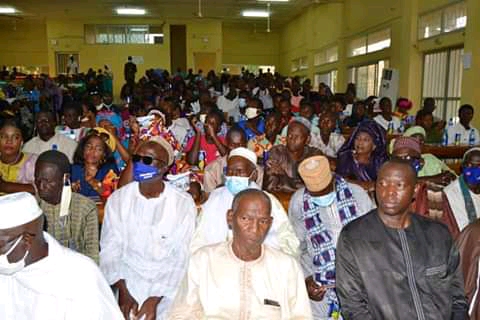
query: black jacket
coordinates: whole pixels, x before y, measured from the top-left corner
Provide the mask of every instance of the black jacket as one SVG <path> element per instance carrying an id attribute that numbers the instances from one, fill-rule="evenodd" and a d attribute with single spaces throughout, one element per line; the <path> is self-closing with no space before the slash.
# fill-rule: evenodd
<path id="1" fill-rule="evenodd" d="M 376 209 L 366 215 L 357 219 L 343 228 L 337 244 L 336 271 L 337 292 L 341 303 L 342 314 L 345 319 L 366 320 L 372 319 L 399 320 L 413 319 L 428 320 L 466 319 L 468 307 L 464 292 L 461 271 L 459 265 L 459 255 L 446 226 L 420 216 L 412 215 L 412 224 L 404 230 L 391 229 L 385 226 L 377 214 Z"/>

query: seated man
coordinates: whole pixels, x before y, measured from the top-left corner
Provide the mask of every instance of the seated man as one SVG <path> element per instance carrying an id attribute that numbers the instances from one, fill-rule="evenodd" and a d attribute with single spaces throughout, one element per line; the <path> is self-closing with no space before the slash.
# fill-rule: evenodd
<path id="1" fill-rule="evenodd" d="M 201 247 L 225 241 L 231 239 L 231 233 L 226 222 L 226 214 L 232 203 L 234 196 L 241 191 L 250 188 L 261 189 L 255 182 L 257 176 L 256 165 L 257 157 L 253 152 L 245 148 L 238 148 L 231 151 L 227 162 L 226 179 L 225 185 L 214 190 L 210 195 L 208 199 L 202 206 L 202 214 L 194 237 L 192 241 L 192 252 Z M 298 241 L 289 222 L 285 211 L 279 201 L 272 194 L 266 194 L 271 198 L 272 205 L 273 225 L 265 240 L 265 244 L 289 254 L 296 255 L 298 248 Z"/>
<path id="2" fill-rule="evenodd" d="M 456 243 L 460 253 L 460 262 L 463 273 L 464 284 L 466 296 L 469 304 L 469 320 L 480 320 L 480 240 L 480 220 L 477 220 L 465 228 L 457 239 Z"/>
<path id="3" fill-rule="evenodd" d="M 338 301 L 335 291 L 335 255 L 329 255 L 330 250 L 335 250 L 337 239 L 343 226 L 373 209 L 374 205 L 366 192 L 360 186 L 346 182 L 341 176 L 333 175 L 330 170 L 328 158 L 322 156 L 316 156 L 305 159 L 299 166 L 299 173 L 307 186 L 296 191 L 290 200 L 289 213 L 289 219 L 300 242 L 300 262 L 306 278 L 305 280 L 310 299 L 314 319 L 331 319 L 339 310 Z M 319 247 L 313 239 L 326 239 Z M 319 259 L 320 256 L 329 258 Z"/>
<path id="4" fill-rule="evenodd" d="M 323 155 L 319 149 L 309 146 L 310 138 L 310 131 L 311 125 L 309 121 L 303 118 L 296 118 L 289 123 L 286 145 L 278 145 L 273 147 L 270 151 L 265 170 L 263 188 L 270 192 L 282 192 L 293 193 L 304 185 L 297 171 L 298 164 L 305 159 L 314 155 Z"/>
<path id="5" fill-rule="evenodd" d="M 206 166 L 203 179 L 203 185 L 206 192 L 210 193 L 216 188 L 224 183 L 224 175 L 226 170 L 227 164 L 227 159 L 228 155 L 226 155 L 218 158 Z M 226 140 L 226 145 L 229 151 L 234 149 L 238 147 L 247 147 L 247 142 L 246 137 L 244 131 L 240 128 L 236 127 L 232 127 L 227 133 Z M 263 182 L 263 169 L 260 165 L 256 165 L 257 175 L 256 183 L 261 186 Z"/>
<path id="6" fill-rule="evenodd" d="M 177 298 L 170 319 L 252 319 L 312 319 L 302 271 L 294 258 L 263 244 L 272 222 L 270 197 L 261 191 L 254 189 L 247 189 L 237 194 L 228 212 L 227 221 L 233 232 L 233 240 L 201 248 L 190 259 L 186 287 Z"/>
<path id="7" fill-rule="evenodd" d="M 41 154 L 38 158 L 35 167 L 35 184 L 37 189 L 39 200 L 39 204 L 45 215 L 46 219 L 47 232 L 63 245 L 73 250 L 83 254 L 91 258 L 98 263 L 99 242 L 98 225 L 98 213 L 96 205 L 92 200 L 78 193 L 72 191 L 69 183 L 70 165 L 68 159 L 63 153 L 54 150 L 50 150 Z M 67 181 L 68 185 L 64 185 Z"/>
<path id="8" fill-rule="evenodd" d="M 379 171 L 376 183 L 376 197 L 378 201 L 378 208 L 348 224 L 342 229 L 337 243 L 336 260 L 336 288 L 345 319 L 386 319 L 390 320 L 417 319 L 434 320 L 445 319 L 465 319 L 467 312 L 467 303 L 464 293 L 459 254 L 446 226 L 442 224 L 412 213 L 411 206 L 416 186 L 416 174 L 409 161 L 395 159 L 385 163 Z"/>
<path id="9" fill-rule="evenodd" d="M 195 227 L 196 211 L 192 196 L 162 181 L 163 176 L 173 162 L 174 157 L 173 148 L 165 139 L 158 136 L 141 144 L 132 158 L 134 181 L 115 191 L 109 198 L 106 204 L 100 242 L 100 266 L 109 283 L 119 290 L 119 304 L 126 319 L 132 314 L 135 318 L 163 319 L 168 311 L 182 279 L 186 273 L 190 242 Z"/>
<path id="10" fill-rule="evenodd" d="M 381 113 L 372 119 L 386 130 L 388 134 L 401 133 L 403 130 L 401 120 L 397 117 L 392 115 L 392 102 L 388 97 L 384 97 L 380 100 L 379 104 L 381 111 Z"/>
<path id="11" fill-rule="evenodd" d="M 473 148 L 465 152 L 462 167 L 462 173 L 458 178 L 443 189 L 447 202 L 446 210 L 451 212 L 455 218 L 455 222 L 461 232 L 468 224 L 480 218 L 480 148 Z"/>
<path id="12" fill-rule="evenodd" d="M 478 145 L 480 141 L 479 131 L 475 128 L 469 125 L 473 118 L 474 112 L 474 107 L 468 104 L 465 104 L 460 107 L 458 111 L 459 122 L 451 126 L 447 126 L 448 141 L 446 142 L 450 145 L 454 144 L 469 145 Z"/>
<path id="13" fill-rule="evenodd" d="M 55 115 L 51 112 L 47 111 L 39 111 L 36 116 L 36 125 L 38 136 L 31 139 L 23 146 L 23 151 L 29 153 L 36 154 L 38 155 L 47 150 L 57 150 L 63 153 L 68 157 L 71 163 L 73 160 L 73 156 L 77 147 L 77 142 L 72 139 L 67 138 L 66 136 L 60 133 L 55 133 L 56 121 Z"/>
<path id="14" fill-rule="evenodd" d="M 0 319 L 48 319 L 52 320 L 75 319 L 123 319 L 112 292 L 97 266 L 89 259 L 62 246 L 46 232 L 42 232 L 44 221 L 44 217 L 34 197 L 28 193 L 22 192 L 0 197 L 0 295 L 2 299 L 0 306 Z"/>
<path id="15" fill-rule="evenodd" d="M 345 138 L 342 134 L 334 132 L 336 124 L 337 117 L 335 113 L 328 111 L 320 114 L 319 126 L 320 132 L 316 134 L 312 133 L 311 145 L 317 148 L 323 152 L 327 156 L 331 158 L 336 158 L 338 152 L 345 142 Z"/>

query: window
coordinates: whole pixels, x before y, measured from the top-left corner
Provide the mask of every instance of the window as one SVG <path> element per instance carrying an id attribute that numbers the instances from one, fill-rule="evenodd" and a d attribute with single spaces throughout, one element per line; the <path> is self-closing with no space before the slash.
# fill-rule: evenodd
<path id="1" fill-rule="evenodd" d="M 314 65 L 317 66 L 338 61 L 338 46 L 333 46 L 326 49 L 324 49 L 314 55 Z"/>
<path id="2" fill-rule="evenodd" d="M 349 56 L 351 57 L 370 53 L 382 50 L 390 47 L 391 43 L 391 29 L 385 29 L 375 32 L 369 33 L 368 35 L 360 37 L 353 39 L 349 42 Z"/>
<path id="3" fill-rule="evenodd" d="M 161 26 L 139 25 L 85 25 L 85 40 L 87 44 L 163 44 L 163 32 Z"/>
<path id="4" fill-rule="evenodd" d="M 308 69 L 308 58 L 306 57 L 302 57 L 297 59 L 292 60 L 292 64 L 291 71 L 294 72 Z"/>
<path id="5" fill-rule="evenodd" d="M 466 3 L 464 1 L 448 6 L 420 16 L 419 19 L 418 39 L 424 39 L 429 38 L 441 34 L 465 28 L 467 22 Z"/>
<path id="6" fill-rule="evenodd" d="M 314 88 L 317 89 L 320 83 L 324 83 L 329 86 L 332 92 L 336 92 L 337 72 L 337 70 L 332 70 L 332 71 L 325 73 L 321 73 L 315 74 L 314 81 Z"/>
<path id="7" fill-rule="evenodd" d="M 422 100 L 427 97 L 435 98 L 437 107 L 435 111 L 435 116 L 444 119 L 457 118 L 457 112 L 460 105 L 463 64 L 462 66 L 463 53 L 463 48 L 458 49 L 450 49 L 439 52 L 425 54 L 424 59 Z"/>
<path id="8" fill-rule="evenodd" d="M 349 82 L 355 83 L 357 90 L 357 97 L 361 99 L 365 98 L 369 96 L 373 95 L 377 96 L 379 91 L 383 69 L 389 67 L 389 60 L 381 60 L 376 63 L 371 64 L 367 65 L 359 66 L 349 68 L 348 72 L 349 76 Z"/>

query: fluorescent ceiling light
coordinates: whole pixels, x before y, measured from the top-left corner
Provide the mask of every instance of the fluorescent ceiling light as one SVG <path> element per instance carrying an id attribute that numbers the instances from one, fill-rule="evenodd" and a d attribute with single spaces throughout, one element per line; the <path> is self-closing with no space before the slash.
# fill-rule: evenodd
<path id="1" fill-rule="evenodd" d="M 11 7 L 0 7 L 0 14 L 11 14 L 16 12 L 16 9 Z"/>
<path id="2" fill-rule="evenodd" d="M 242 11 L 242 16 L 245 17 L 267 17 L 270 15 L 269 12 L 265 11 L 255 10 L 244 10 L 246 11 Z"/>
<path id="3" fill-rule="evenodd" d="M 146 28 L 130 28 L 129 31 L 134 32 L 146 32 L 149 30 Z"/>
<path id="4" fill-rule="evenodd" d="M 117 8 L 116 10 L 117 14 L 122 15 L 145 15 L 146 11 L 145 9 L 131 8 Z"/>

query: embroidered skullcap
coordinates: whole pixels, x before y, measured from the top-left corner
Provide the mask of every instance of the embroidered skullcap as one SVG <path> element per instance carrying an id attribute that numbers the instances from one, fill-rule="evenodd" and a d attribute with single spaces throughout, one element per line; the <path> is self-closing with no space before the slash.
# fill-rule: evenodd
<path id="1" fill-rule="evenodd" d="M 34 196 L 26 192 L 20 192 L 2 196 L 0 198 L 0 229 L 8 229 L 20 226 L 35 220 L 42 215 L 42 211 L 37 202 Z"/>
<path id="2" fill-rule="evenodd" d="M 169 166 L 173 163 L 174 159 L 174 151 L 170 143 L 162 137 L 160 136 L 153 136 L 147 141 L 152 141 L 159 144 L 161 147 L 165 149 L 168 155 L 168 166 Z"/>
<path id="3" fill-rule="evenodd" d="M 426 137 L 426 132 L 424 128 L 420 126 L 413 126 L 406 130 L 403 135 L 406 136 L 410 137 L 414 135 L 419 134 L 423 136 L 424 137 Z"/>
<path id="4" fill-rule="evenodd" d="M 328 159 L 324 156 L 314 156 L 306 159 L 301 162 L 298 168 L 298 171 L 304 182 L 307 189 L 312 192 L 318 192 L 324 190 L 331 183 L 333 176 L 330 167 Z"/>
<path id="5" fill-rule="evenodd" d="M 397 138 L 396 137 L 393 147 L 393 153 L 394 151 L 399 149 L 406 148 L 414 151 L 418 153 L 419 154 L 421 154 L 421 148 L 420 143 L 418 139 L 411 137 L 401 136 Z"/>
<path id="6" fill-rule="evenodd" d="M 239 147 L 234 149 L 229 153 L 229 159 L 234 156 L 237 156 L 242 157 L 248 160 L 254 165 L 256 166 L 257 162 L 257 155 L 252 151 L 246 148 L 243 147 Z"/>
<path id="7" fill-rule="evenodd" d="M 300 117 L 296 117 L 291 120 L 290 124 L 296 122 L 301 124 L 308 129 L 309 133 L 311 130 L 311 126 L 312 126 L 310 121 L 304 117 L 298 116 Z"/>

